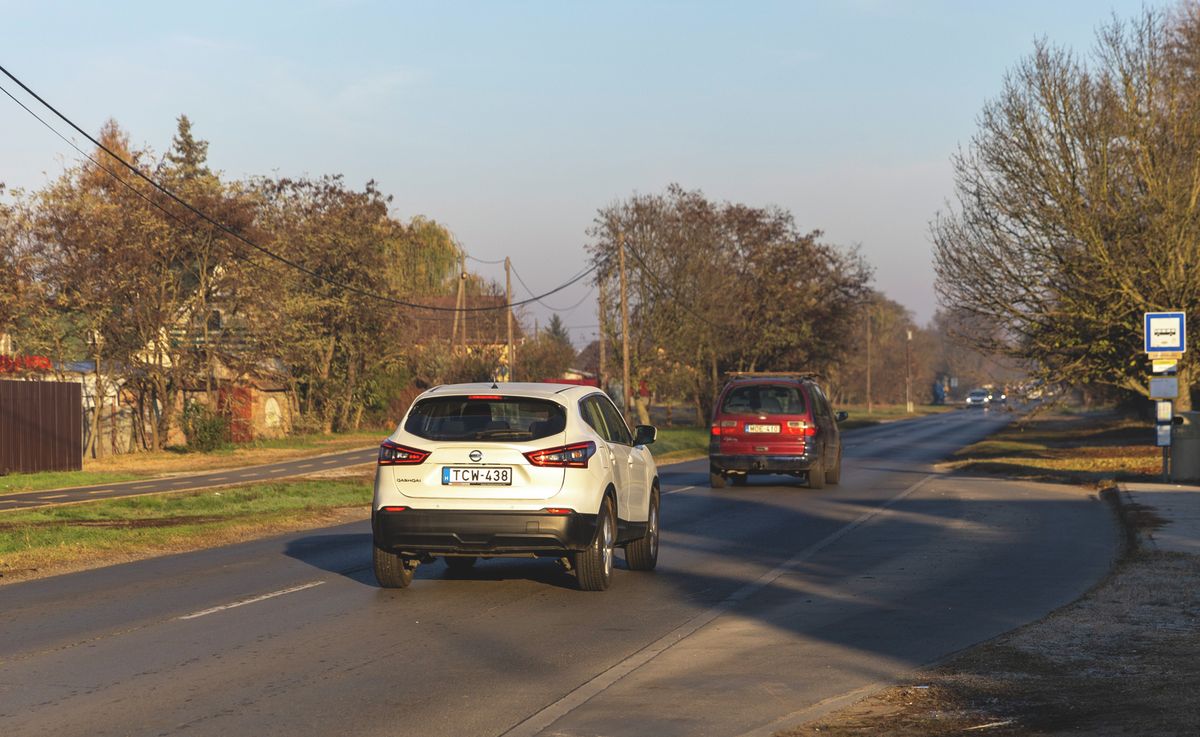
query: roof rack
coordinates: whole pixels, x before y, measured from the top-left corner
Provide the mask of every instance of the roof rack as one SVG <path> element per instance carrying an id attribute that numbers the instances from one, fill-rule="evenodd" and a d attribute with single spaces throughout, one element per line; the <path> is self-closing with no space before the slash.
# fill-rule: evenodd
<path id="1" fill-rule="evenodd" d="M 817 372 L 809 371 L 786 371 L 778 372 L 756 371 L 726 371 L 724 374 L 727 380 L 741 379 L 746 378 L 779 378 L 802 379 L 817 379 L 821 377 Z"/>

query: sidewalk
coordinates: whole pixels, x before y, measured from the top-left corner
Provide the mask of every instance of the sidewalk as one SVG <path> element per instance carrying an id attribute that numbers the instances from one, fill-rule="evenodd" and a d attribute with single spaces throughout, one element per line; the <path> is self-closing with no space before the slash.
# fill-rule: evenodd
<path id="1" fill-rule="evenodd" d="M 1119 487 L 1124 504 L 1148 508 L 1163 521 L 1161 525 L 1140 530 L 1142 544 L 1150 550 L 1185 553 L 1200 555 L 1200 486 L 1164 483 L 1121 483 Z"/>

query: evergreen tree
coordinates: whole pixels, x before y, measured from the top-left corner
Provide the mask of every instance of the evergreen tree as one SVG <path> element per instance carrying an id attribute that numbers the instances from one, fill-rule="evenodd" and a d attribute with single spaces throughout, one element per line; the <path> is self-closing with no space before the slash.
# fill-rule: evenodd
<path id="1" fill-rule="evenodd" d="M 546 331 L 547 337 L 551 339 L 559 342 L 568 347 L 572 347 L 572 344 L 569 333 L 558 315 L 554 314 L 551 318 Z"/>

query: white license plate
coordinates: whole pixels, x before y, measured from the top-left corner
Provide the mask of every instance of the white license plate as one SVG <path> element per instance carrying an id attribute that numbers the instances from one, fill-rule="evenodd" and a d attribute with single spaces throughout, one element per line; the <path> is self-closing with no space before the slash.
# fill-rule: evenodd
<path id="1" fill-rule="evenodd" d="M 779 433 L 781 428 L 780 424 L 745 424 L 745 433 Z"/>
<path id="2" fill-rule="evenodd" d="M 512 467 L 447 467 L 442 468 L 442 485 L 512 485 Z"/>

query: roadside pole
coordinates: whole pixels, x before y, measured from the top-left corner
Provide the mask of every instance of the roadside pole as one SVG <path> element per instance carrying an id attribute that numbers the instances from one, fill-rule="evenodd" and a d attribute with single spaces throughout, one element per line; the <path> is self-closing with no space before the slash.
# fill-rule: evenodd
<path id="1" fill-rule="evenodd" d="M 513 321 L 511 275 L 511 265 L 510 258 L 506 256 L 504 261 L 506 280 L 506 302 L 508 306 L 506 310 L 507 332 L 508 381 L 512 382 L 515 381 L 515 348 L 513 340 Z"/>
<path id="2" fill-rule="evenodd" d="M 619 253 L 620 279 L 620 289 L 622 332 L 623 374 L 622 395 L 622 410 L 627 418 L 630 410 L 630 367 L 628 333 L 628 319 L 625 245 L 623 231 L 618 230 L 617 234 Z"/>
<path id="3" fill-rule="evenodd" d="M 1182 311 L 1156 313 L 1144 312 L 1144 349 L 1151 362 L 1152 374 L 1149 380 L 1149 397 L 1156 402 L 1156 445 L 1162 448 L 1162 479 L 1164 483 L 1171 479 L 1170 449 L 1174 424 L 1173 402 L 1179 395 L 1177 371 L 1179 361 L 1186 349 L 1186 316 Z M 1184 391 L 1190 391 L 1190 387 L 1184 387 Z"/>
<path id="4" fill-rule="evenodd" d="M 909 415 L 914 413 L 914 406 L 912 398 L 911 355 L 911 348 L 913 333 L 912 329 L 907 329 L 906 352 L 906 411 Z"/>
<path id="5" fill-rule="evenodd" d="M 867 306 L 866 335 L 866 392 L 867 414 L 871 415 L 873 411 L 872 386 L 872 310 L 870 302 Z"/>
<path id="6" fill-rule="evenodd" d="M 599 288 L 598 304 L 599 322 L 599 352 L 598 379 L 599 388 L 603 391 L 608 391 L 605 379 L 606 373 L 606 313 L 607 305 L 605 295 L 605 288 L 606 278 L 603 274 L 598 280 Z"/>

